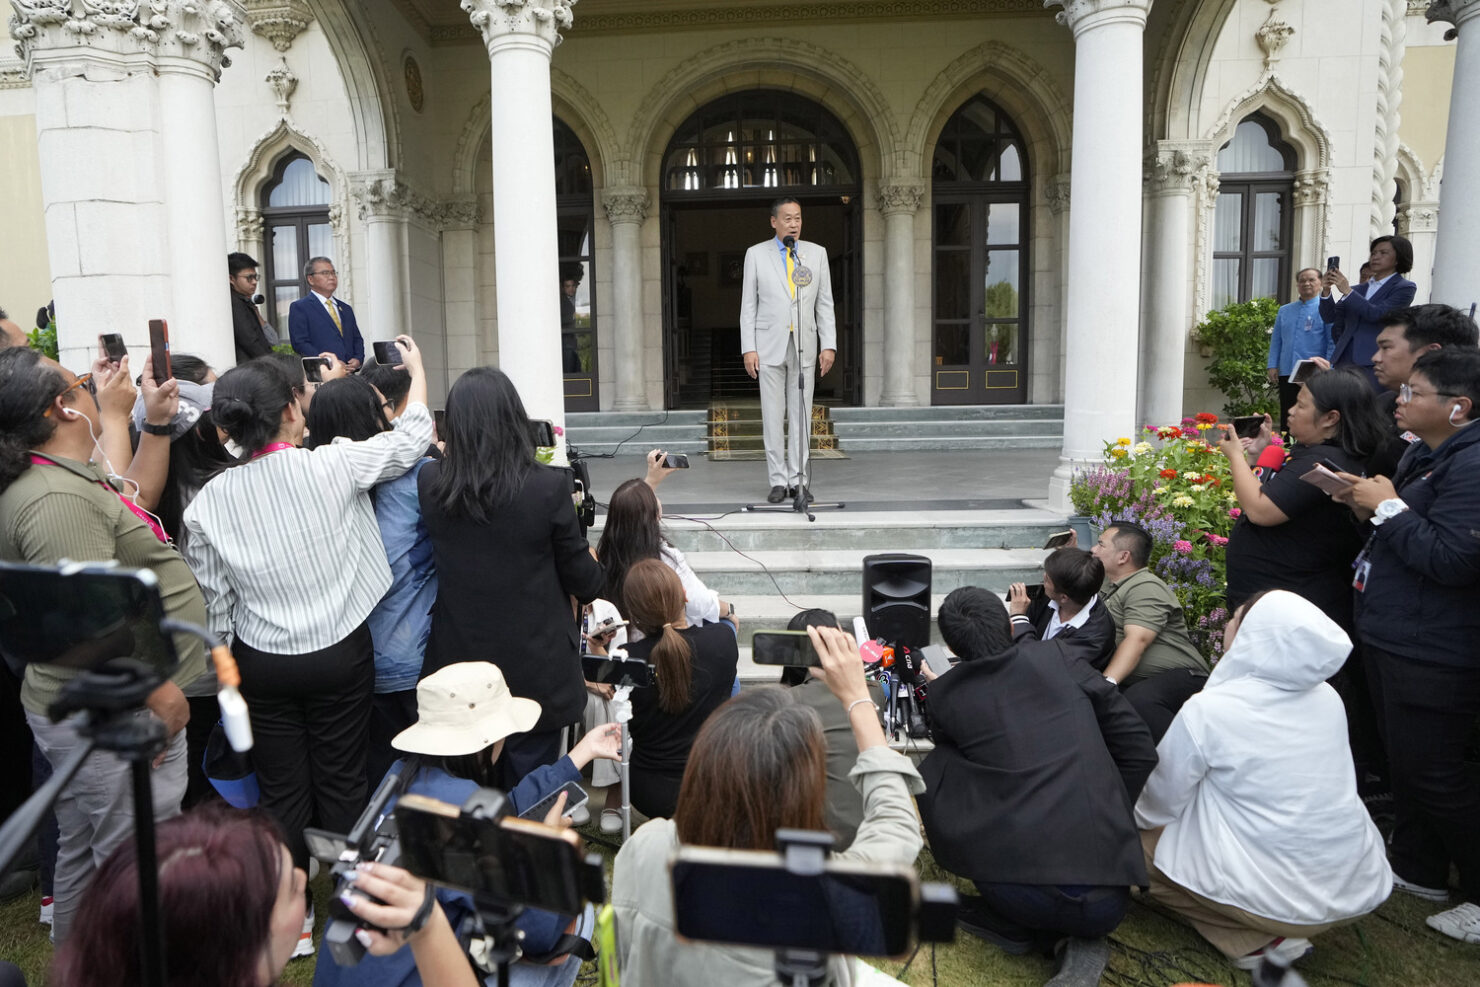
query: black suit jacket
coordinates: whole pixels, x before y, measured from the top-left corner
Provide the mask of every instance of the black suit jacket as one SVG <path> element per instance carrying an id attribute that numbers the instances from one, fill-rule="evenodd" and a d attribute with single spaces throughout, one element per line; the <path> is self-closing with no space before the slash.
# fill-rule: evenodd
<path id="1" fill-rule="evenodd" d="M 582 718 L 586 696 L 578 649 L 579 625 L 569 601 L 573 595 L 584 605 L 599 595 L 604 572 L 590 553 L 571 500 L 571 481 L 566 471 L 537 465 L 514 501 L 496 510 L 486 525 L 448 516 L 428 498 L 429 484 L 444 466 L 440 461 L 424 465 L 418 478 L 422 512 L 433 548 L 439 586 L 421 677 L 452 663 L 482 659 L 500 666 L 512 695 L 539 701 L 543 709 L 534 731 L 555 729 Z"/>
<path id="2" fill-rule="evenodd" d="M 1116 646 L 1114 622 L 1103 602 L 1097 597 L 1088 617 L 1081 627 L 1065 627 L 1052 640 L 1063 642 L 1071 654 L 1084 660 L 1097 670 L 1103 672 L 1113 655 Z M 1054 612 L 1048 607 L 1046 597 L 1040 597 L 1031 604 L 1027 614 L 1028 624 L 1015 619 L 1012 624 L 1013 640 L 1040 640 L 1047 629 Z"/>
<path id="3" fill-rule="evenodd" d="M 1111 684 L 1058 641 L 1024 641 L 993 657 L 964 660 L 929 685 L 929 700 L 935 749 L 919 767 L 928 789 L 918 802 L 932 851 L 943 868 L 977 882 L 1049 885 L 1145 885 L 1147 878 L 1133 811 L 1134 802 L 1157 761 L 1155 746 L 1143 720 Z"/>
<path id="4" fill-rule="evenodd" d="M 271 349 L 263 332 L 260 318 L 256 307 L 248 296 L 244 296 L 233 290 L 231 296 L 236 361 L 238 365 L 253 358 L 269 354 Z"/>

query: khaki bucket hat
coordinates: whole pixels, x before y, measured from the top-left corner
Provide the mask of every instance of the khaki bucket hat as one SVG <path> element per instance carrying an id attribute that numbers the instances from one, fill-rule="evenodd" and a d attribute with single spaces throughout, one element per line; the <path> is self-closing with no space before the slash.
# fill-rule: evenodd
<path id="1" fill-rule="evenodd" d="M 448 665 L 422 680 L 417 687 L 418 721 L 391 740 L 397 750 L 436 756 L 456 756 L 479 752 L 511 734 L 526 732 L 532 728 L 540 716 L 542 706 L 534 700 L 512 697 L 500 669 L 490 662 L 474 661 Z"/>

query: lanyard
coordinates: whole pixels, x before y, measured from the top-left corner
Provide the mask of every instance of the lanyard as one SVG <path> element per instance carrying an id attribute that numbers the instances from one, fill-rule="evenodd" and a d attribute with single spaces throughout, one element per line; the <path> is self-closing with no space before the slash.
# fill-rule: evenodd
<path id="1" fill-rule="evenodd" d="M 102 487 L 119 498 L 121 503 L 141 521 L 148 526 L 151 531 L 162 543 L 169 544 L 169 539 L 161 525 L 154 516 L 128 499 L 123 494 L 107 483 L 102 481 L 96 481 Z M 32 465 L 41 465 L 56 466 L 59 465 L 44 457 L 33 454 L 29 458 Z"/>
<path id="2" fill-rule="evenodd" d="M 276 442 L 268 445 L 259 450 L 252 455 L 250 459 L 254 460 L 274 452 L 283 450 L 296 448 L 293 444 L 286 442 Z"/>

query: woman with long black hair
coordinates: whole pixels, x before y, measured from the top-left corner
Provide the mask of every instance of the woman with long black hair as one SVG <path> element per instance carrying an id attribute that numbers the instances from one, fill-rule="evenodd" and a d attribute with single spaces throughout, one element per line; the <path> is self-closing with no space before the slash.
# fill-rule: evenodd
<path id="1" fill-rule="evenodd" d="M 431 539 L 439 583 L 422 677 L 456 661 L 487 660 L 499 666 L 512 693 L 539 702 L 542 714 L 530 730 L 510 737 L 499 769 L 511 782 L 559 758 L 560 728 L 582 718 L 586 693 L 580 662 L 578 608 L 596 598 L 603 584 L 603 570 L 593 558 L 577 518 L 566 473 L 537 463 L 526 410 L 514 385 L 502 371 L 487 366 L 467 371 L 450 389 L 446 402 L 444 459 L 424 465 L 418 478 L 422 513 Z"/>
<path id="2" fill-rule="evenodd" d="M 411 405 L 392 430 L 361 441 L 301 449 L 305 423 L 292 379 L 274 364 L 254 361 L 225 373 L 214 386 L 213 419 L 244 452 L 244 460 L 208 481 L 185 511 L 186 556 L 205 595 L 212 630 L 232 636 L 255 735 L 253 760 L 261 791 L 261 805 L 281 822 L 297 866 L 307 867 L 308 853 L 301 833 L 316 812 L 319 824 L 333 832 L 349 832 L 366 799 L 365 755 L 374 681 L 374 654 L 367 618 L 393 582 L 368 493 L 374 486 L 407 472 L 420 458 L 433 434 L 420 353 L 408 336 L 397 338 L 413 380 Z M 302 942 L 303 956 L 312 951 L 311 936 Z"/>

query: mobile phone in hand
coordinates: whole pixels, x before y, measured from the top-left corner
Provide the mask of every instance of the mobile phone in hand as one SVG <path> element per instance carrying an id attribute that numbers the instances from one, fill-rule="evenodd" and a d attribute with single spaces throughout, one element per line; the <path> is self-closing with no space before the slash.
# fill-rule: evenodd
<path id="1" fill-rule="evenodd" d="M 1329 271 L 1338 270 L 1340 266 L 1340 256 L 1329 256 L 1327 260 L 1327 270 Z"/>
<path id="2" fill-rule="evenodd" d="M 1045 595 L 1044 583 L 1035 583 L 1033 584 L 1026 584 L 1025 588 L 1029 602 L 1037 600 Z"/>
<path id="3" fill-rule="evenodd" d="M 1069 544 L 1074 539 L 1074 532 L 1071 528 L 1052 534 L 1046 541 L 1043 547 L 1044 550 L 1054 550 Z"/>
<path id="4" fill-rule="evenodd" d="M 394 341 L 374 341 L 372 345 L 374 358 L 377 364 L 394 367 L 402 364 L 403 360 L 400 350 Z"/>
<path id="5" fill-rule="evenodd" d="M 1257 438 L 1264 424 L 1264 415 L 1251 415 L 1249 416 L 1240 416 L 1233 419 L 1232 423 L 1235 435 L 1241 438 Z"/>
<path id="6" fill-rule="evenodd" d="M 301 362 L 306 381 L 310 383 L 323 383 L 323 372 L 328 366 L 328 361 L 321 357 L 304 357 Z"/>
<path id="7" fill-rule="evenodd" d="M 662 466 L 669 469 L 685 469 L 689 468 L 689 457 L 685 454 L 676 454 L 670 453 L 665 455 Z"/>
<path id="8" fill-rule="evenodd" d="M 113 333 L 107 333 L 98 335 L 100 350 L 110 363 L 120 363 L 127 355 L 127 349 L 121 334 Z"/>
<path id="9" fill-rule="evenodd" d="M 1322 368 L 1313 359 L 1305 358 L 1298 361 L 1292 370 L 1289 379 L 1290 384 L 1303 384 Z"/>
<path id="10" fill-rule="evenodd" d="M 576 782 L 572 781 L 567 783 L 556 791 L 519 814 L 521 818 L 542 822 L 562 792 L 566 793 L 567 799 L 561 815 L 571 815 L 575 809 L 588 801 L 590 795 Z"/>
<path id="11" fill-rule="evenodd" d="M 151 354 L 152 377 L 157 384 L 161 384 L 170 379 L 172 375 L 169 351 L 169 337 L 166 319 L 151 319 L 149 323 Z"/>
<path id="12" fill-rule="evenodd" d="M 539 448 L 547 448 L 554 447 L 556 443 L 553 425 L 549 420 L 530 420 L 531 437 L 534 445 Z"/>

